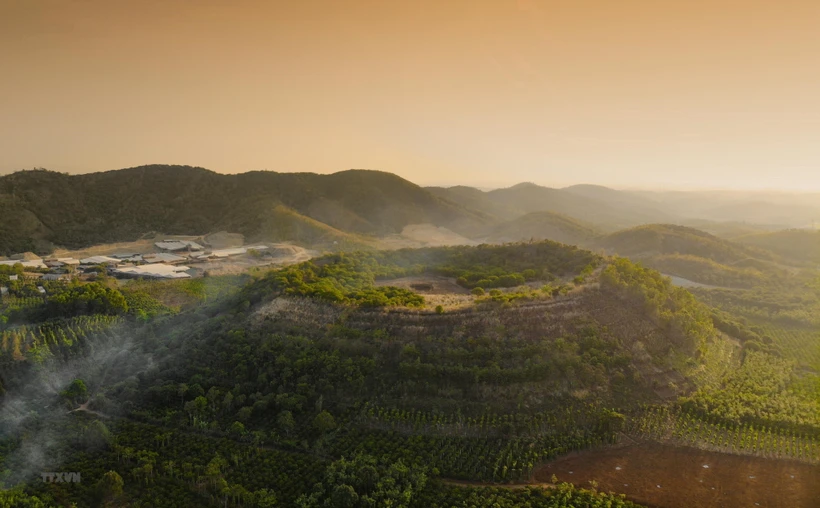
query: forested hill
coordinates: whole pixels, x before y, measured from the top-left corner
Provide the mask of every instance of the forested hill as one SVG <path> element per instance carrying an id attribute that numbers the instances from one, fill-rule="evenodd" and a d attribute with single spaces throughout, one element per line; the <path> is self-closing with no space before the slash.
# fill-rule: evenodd
<path id="1" fill-rule="evenodd" d="M 678 276 L 702 284 L 724 287 L 748 288 L 775 282 L 784 278 L 783 264 L 800 264 L 800 260 L 777 256 L 773 252 L 723 239 L 693 228 L 666 224 L 654 224 L 631 228 L 595 239 L 594 245 L 608 252 L 630 257 L 666 274 Z"/>
<path id="2" fill-rule="evenodd" d="M 734 243 L 693 228 L 668 224 L 651 224 L 621 231 L 599 238 L 596 246 L 614 251 L 621 255 L 632 257 L 640 257 L 659 254 L 664 255 L 676 254 L 689 255 L 707 258 L 722 263 L 736 263 L 751 258 L 772 260 L 774 256 L 769 252 Z"/>
<path id="3" fill-rule="evenodd" d="M 567 216 L 551 212 L 532 212 L 512 220 L 503 222 L 490 228 L 481 239 L 489 243 L 500 243 L 520 241 L 549 239 L 555 241 L 572 245 L 578 245 L 582 246 L 589 245 L 599 234 L 595 226 L 577 220 Z"/>
<path id="4" fill-rule="evenodd" d="M 813 264 L 820 265 L 820 231 L 792 229 L 782 231 L 748 234 L 735 238 L 736 242 L 746 245 L 757 247 L 769 250 L 785 257 Z"/>
<path id="5" fill-rule="evenodd" d="M 281 219 L 281 206 L 344 232 L 368 234 L 396 233 L 409 224 L 431 222 L 466 234 L 490 221 L 486 216 L 439 198 L 422 188 L 391 173 L 362 170 L 350 170 L 328 175 L 260 171 L 227 176 L 196 167 L 152 165 L 99 173 L 69 175 L 43 170 L 17 172 L 0 178 L 0 255 L 31 250 L 45 253 L 54 245 L 76 248 L 98 243 L 133 240 L 151 230 L 171 234 L 200 234 L 224 228 L 253 238 L 263 230 L 282 229 L 268 222 Z"/>

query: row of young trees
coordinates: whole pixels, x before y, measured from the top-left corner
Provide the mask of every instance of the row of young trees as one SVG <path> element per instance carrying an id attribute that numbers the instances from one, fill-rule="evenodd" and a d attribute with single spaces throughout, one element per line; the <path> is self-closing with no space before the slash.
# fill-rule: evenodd
<path id="1" fill-rule="evenodd" d="M 784 429 L 770 425 L 757 425 L 752 423 L 732 422 L 717 418 L 709 418 L 699 414 L 690 412 L 684 408 L 655 405 L 644 407 L 640 412 L 628 419 L 625 430 L 628 434 L 637 438 L 669 442 L 727 453 L 750 455 L 771 458 L 783 458 L 794 459 L 812 463 L 820 463 L 820 436 L 809 428 L 803 432 L 792 429 Z"/>

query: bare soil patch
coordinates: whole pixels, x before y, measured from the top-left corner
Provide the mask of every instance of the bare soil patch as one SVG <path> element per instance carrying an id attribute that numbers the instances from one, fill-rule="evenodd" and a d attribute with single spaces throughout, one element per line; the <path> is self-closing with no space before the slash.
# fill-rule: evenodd
<path id="1" fill-rule="evenodd" d="M 535 472 L 535 482 L 549 482 L 554 474 L 559 481 L 569 482 L 581 487 L 590 487 L 590 481 L 597 482 L 599 490 L 622 493 L 635 502 L 654 507 L 667 508 L 722 507 L 820 508 L 820 466 L 784 460 L 725 454 L 684 447 L 677 447 L 653 443 L 639 444 L 593 450 L 570 455 L 544 465 Z"/>
<path id="2" fill-rule="evenodd" d="M 319 254 L 315 251 L 309 250 L 295 245 L 282 243 L 282 244 L 270 244 L 270 256 L 254 256 L 249 254 L 234 256 L 229 258 L 210 260 L 205 262 L 189 263 L 190 266 L 200 271 L 206 271 L 211 275 L 224 275 L 242 273 L 252 268 L 261 267 L 278 268 L 306 261 Z"/>
<path id="3" fill-rule="evenodd" d="M 469 290 L 458 285 L 453 278 L 437 276 L 412 276 L 376 281 L 376 286 L 393 286 L 408 289 L 424 295 L 433 294 L 470 294 Z"/>
<path id="4" fill-rule="evenodd" d="M 447 309 L 452 309 L 467 306 L 473 303 L 475 299 L 469 290 L 458 285 L 453 278 L 437 276 L 412 276 L 393 279 L 376 281 L 376 286 L 394 286 L 408 289 L 424 296 L 426 308 L 434 308 L 439 305 Z"/>
<path id="5" fill-rule="evenodd" d="M 210 245 L 213 249 L 222 249 L 244 246 L 244 236 L 237 233 L 231 233 L 224 231 L 209 234 L 204 237 L 204 241 Z"/>
<path id="6" fill-rule="evenodd" d="M 388 249 L 413 248 L 439 246 L 472 245 L 476 245 L 479 243 L 446 228 L 436 226 L 432 224 L 413 224 L 405 226 L 400 234 L 390 235 L 380 238 L 378 244 L 380 249 Z"/>

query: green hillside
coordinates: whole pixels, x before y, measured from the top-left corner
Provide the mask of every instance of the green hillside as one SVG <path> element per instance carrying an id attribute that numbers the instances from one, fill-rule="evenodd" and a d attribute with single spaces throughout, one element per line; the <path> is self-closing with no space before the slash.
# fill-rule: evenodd
<path id="1" fill-rule="evenodd" d="M 620 231 L 600 238 L 593 243 L 596 247 L 637 260 L 668 275 L 673 275 L 699 283 L 714 286 L 748 288 L 774 282 L 788 274 L 776 263 L 780 259 L 771 252 L 735 243 L 693 228 L 664 224 L 653 224 Z"/>
<path id="2" fill-rule="evenodd" d="M 498 202 L 487 192 L 468 186 L 454 186 L 452 187 L 427 187 L 426 189 L 436 196 L 469 209 L 481 211 L 491 217 L 501 220 L 507 220 L 515 218 L 522 214 L 521 210 L 517 207 Z"/>
<path id="3" fill-rule="evenodd" d="M 248 214 L 240 218 L 236 218 L 234 222 L 250 236 L 256 238 L 263 238 L 270 241 L 293 241 L 301 244 L 319 247 L 331 247 L 335 250 L 343 249 L 348 250 L 368 247 L 373 242 L 363 235 L 344 232 L 317 220 L 301 214 L 283 205 L 275 205 L 270 211 L 260 207 L 258 215 Z"/>
<path id="4" fill-rule="evenodd" d="M 577 508 L 592 506 L 634 506 L 621 498 L 565 485 L 530 491 L 519 487 L 533 480 L 550 460 L 579 452 L 612 449 L 611 444 L 662 442 L 760 457 L 776 456 L 809 463 L 820 461 L 820 423 L 811 374 L 797 369 L 792 357 L 811 352 L 810 334 L 774 330 L 781 319 L 816 319 L 808 309 L 818 301 L 810 286 L 786 313 L 780 298 L 756 297 L 755 291 L 708 293 L 721 310 L 711 309 L 655 271 L 621 258 L 605 258 L 565 244 L 548 242 L 337 253 L 261 274 L 127 285 L 49 285 L 49 301 L 36 297 L 35 282 L 0 280 L 13 288 L 13 299 L 0 302 L 0 392 L 0 464 L 4 485 L 17 487 L 0 498 L 13 506 L 32 497 L 98 507 L 100 499 L 160 506 L 310 506 L 351 492 L 404 501 L 400 506 L 490 506 L 473 501 L 489 494 L 502 506 Z M 48 484 L 30 472 L 52 470 L 57 456 L 59 468 L 82 473 L 80 484 Z M 458 303 L 438 306 L 430 289 L 444 280 Z M 769 321 L 755 303 L 781 308 L 782 315 Z M 751 328 L 735 309 L 766 322 Z M 382 485 L 402 485 L 400 494 Z"/>
<path id="5" fill-rule="evenodd" d="M 733 239 L 737 243 L 768 250 L 787 259 L 802 263 L 820 264 L 820 231 L 792 229 L 780 231 L 750 234 L 739 236 Z"/>
<path id="6" fill-rule="evenodd" d="M 646 265 L 666 274 L 679 276 L 705 285 L 739 288 L 750 288 L 777 281 L 777 276 L 785 276 L 786 272 L 778 269 L 769 263 L 761 262 L 768 266 L 758 268 L 751 266 L 741 266 L 742 263 L 731 265 L 718 263 L 710 259 L 693 255 L 677 254 L 662 254 L 648 257 L 642 260 Z"/>
<path id="7" fill-rule="evenodd" d="M 266 217 L 282 205 L 300 214 L 347 233 L 368 234 L 397 233 L 408 224 L 431 223 L 469 234 L 487 224 L 488 218 L 436 197 L 427 191 L 392 174 L 374 171 L 353 170 L 332 174 L 254 172 L 236 175 L 225 175 L 187 166 L 144 166 L 122 170 L 80 175 L 67 175 L 42 170 L 18 172 L 0 178 L 0 208 L 5 211 L 1 227 L 11 233 L 0 237 L 0 255 L 28 250 L 47 251 L 49 245 L 76 248 L 102 243 L 133 240 L 150 231 L 161 231 L 168 234 L 202 234 L 217 230 L 227 230 L 244 234 L 251 240 L 261 239 L 262 229 L 277 219 Z"/>
<path id="8" fill-rule="evenodd" d="M 693 228 L 668 224 L 652 224 L 624 230 L 602 237 L 596 242 L 596 246 L 615 252 L 621 255 L 640 258 L 660 254 L 664 255 L 673 254 L 691 255 L 709 259 L 719 263 L 728 264 L 740 262 L 748 258 L 774 259 L 774 256 L 767 252 L 737 244 Z"/>
<path id="9" fill-rule="evenodd" d="M 550 240 L 573 245 L 586 245 L 600 234 L 593 226 L 567 216 L 551 212 L 533 212 L 499 224 L 490 228 L 483 240 L 489 242 L 500 243 L 530 240 Z"/>

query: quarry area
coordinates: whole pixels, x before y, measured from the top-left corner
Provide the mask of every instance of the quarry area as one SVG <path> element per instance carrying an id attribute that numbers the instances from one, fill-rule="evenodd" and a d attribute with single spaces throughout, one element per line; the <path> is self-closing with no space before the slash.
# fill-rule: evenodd
<path id="1" fill-rule="evenodd" d="M 144 278 L 149 279 L 180 279 L 240 273 L 256 267 L 281 266 L 302 262 L 316 256 L 319 252 L 288 242 L 266 242 L 247 244 L 243 235 L 224 231 L 201 236 L 167 235 L 154 233 L 136 241 L 97 245 L 77 250 L 57 249 L 49 256 L 42 256 L 29 252 L 16 254 L 6 258 L 0 257 L 0 265 L 21 266 L 23 271 L 20 276 L 29 279 L 39 279 L 55 281 L 82 280 L 93 280 L 101 273 L 122 279 Z M 477 243 L 444 228 L 425 223 L 406 226 L 401 233 L 380 238 L 376 247 L 383 249 L 412 248 L 429 246 L 472 245 Z M 448 296 L 443 303 L 456 303 Z"/>
<path id="2" fill-rule="evenodd" d="M 73 279 L 93 280 L 103 273 L 116 278 L 180 279 L 242 272 L 255 267 L 287 265 L 304 261 L 317 254 L 313 251 L 288 243 L 258 243 L 245 245 L 243 235 L 222 232 L 198 237 L 188 236 L 156 235 L 152 238 L 123 243 L 100 245 L 77 251 L 59 250 L 50 255 L 42 257 L 29 252 L 16 255 L 0 260 L 0 265 L 19 266 L 23 271 L 15 277 L 59 281 L 65 281 Z"/>

